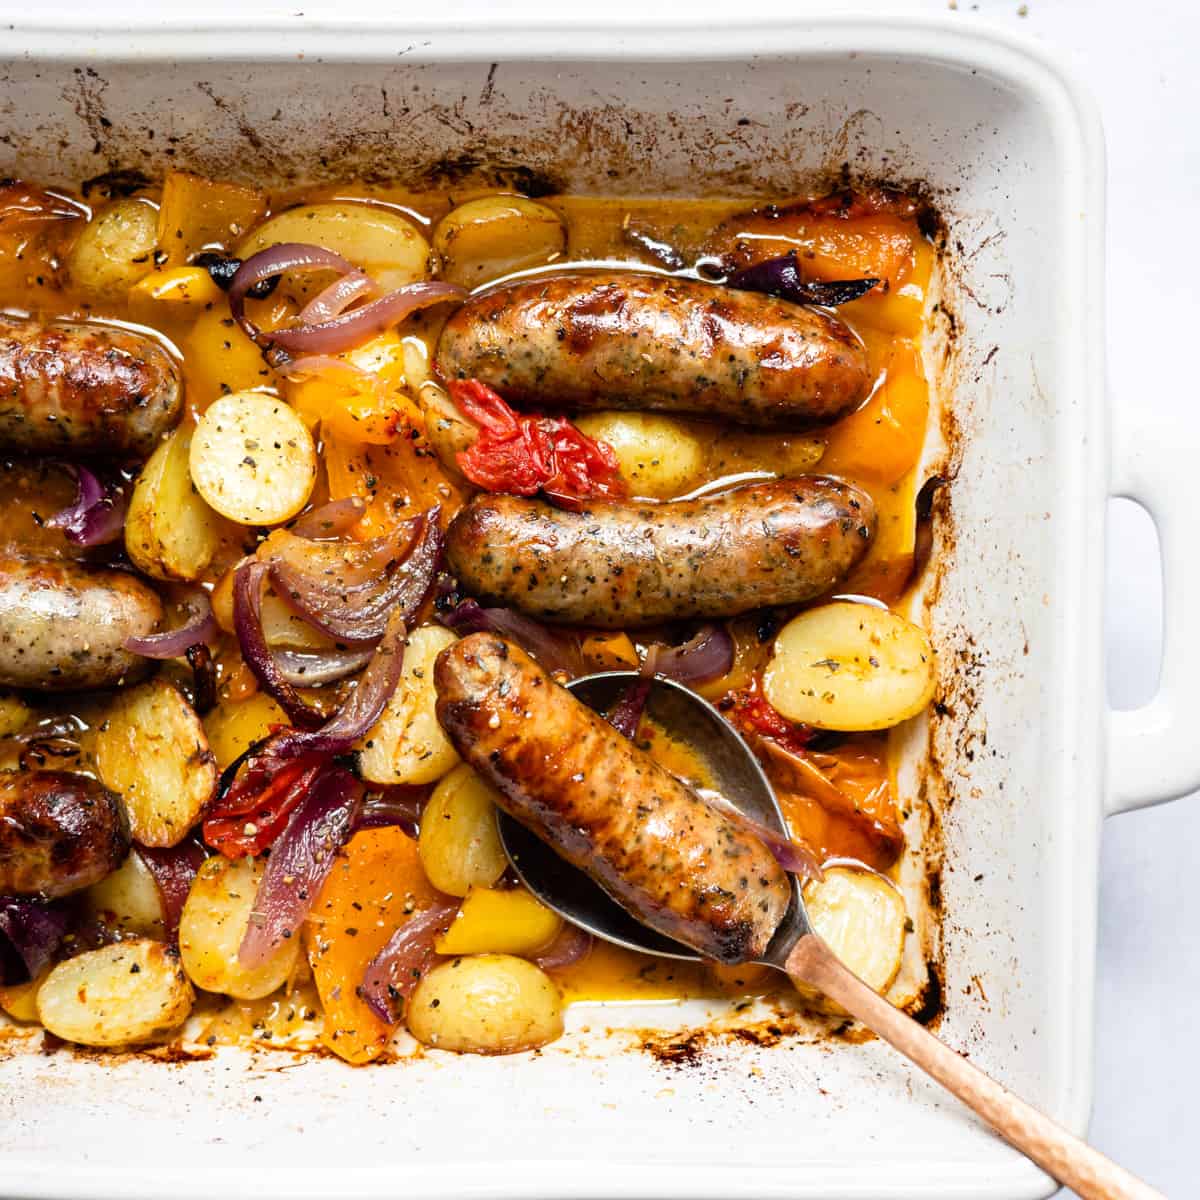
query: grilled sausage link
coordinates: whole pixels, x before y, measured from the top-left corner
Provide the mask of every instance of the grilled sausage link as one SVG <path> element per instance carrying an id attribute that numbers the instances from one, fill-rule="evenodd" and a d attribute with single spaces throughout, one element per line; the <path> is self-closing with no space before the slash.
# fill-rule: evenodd
<path id="1" fill-rule="evenodd" d="M 121 648 L 125 638 L 151 633 L 161 621 L 164 613 L 158 596 L 139 580 L 121 571 L 90 568 L 70 561 L 29 562 L 16 558 L 0 558 L 0 686 L 47 691 L 81 690 L 108 687 L 144 674 L 149 662 Z"/>
<path id="2" fill-rule="evenodd" d="M 115 458 L 148 457 L 161 436 L 177 422 L 183 402 L 178 370 L 164 349 L 145 336 L 127 330 L 81 324 L 44 324 L 31 320 L 4 317 L 0 319 L 0 449 L 32 453 L 58 453 L 74 457 L 104 454 Z"/>
<path id="3" fill-rule="evenodd" d="M 470 299 L 451 316 L 440 337 L 436 363 L 444 379 L 479 378 L 519 407 L 654 409 L 713 417 L 761 428 L 792 428 L 832 421 L 857 407 L 868 395 L 872 383 L 863 344 L 843 322 L 829 314 L 754 293 L 733 290 L 700 281 L 629 272 L 611 272 L 559 276 L 506 286 Z"/>
<path id="4" fill-rule="evenodd" d="M 128 821 L 121 799 L 87 776 L 61 771 L 0 772 L 0 894 L 35 896 L 51 899 L 74 892 L 98 882 L 119 866 L 130 848 Z"/>
<path id="5" fill-rule="evenodd" d="M 469 636 L 444 650 L 435 664 L 438 719 L 464 759 L 499 790 L 502 807 L 605 889 L 621 905 L 647 925 L 713 959 L 731 964 L 762 957 L 789 904 L 791 890 L 786 876 L 767 849 L 737 824 L 705 803 L 612 726 L 556 683 L 521 649 L 488 633 Z"/>
<path id="6" fill-rule="evenodd" d="M 538 500 L 480 493 L 458 513 L 447 531 L 446 554 L 452 571 L 469 592 L 549 621 L 620 629 L 672 619 L 728 617 L 762 607 L 804 602 L 830 589 L 863 557 L 875 529 L 874 507 L 869 495 L 843 482 L 815 475 L 744 486 L 716 496 L 689 501 L 603 504 L 580 512 L 563 511 Z"/>

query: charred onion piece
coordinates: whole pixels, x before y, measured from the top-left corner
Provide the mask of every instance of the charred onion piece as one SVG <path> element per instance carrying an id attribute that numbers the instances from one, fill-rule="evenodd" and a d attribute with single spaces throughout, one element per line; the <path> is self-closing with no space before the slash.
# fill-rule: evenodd
<path id="1" fill-rule="evenodd" d="M 165 932 L 171 942 L 176 941 L 182 910 L 192 884 L 205 857 L 204 849 L 198 842 L 189 838 L 175 847 L 165 848 L 151 848 L 138 845 L 134 850 L 154 878 L 161 900 Z"/>
<path id="2" fill-rule="evenodd" d="M 70 910 L 60 902 L 46 902 L 29 898 L 6 896 L 0 898 L 0 985 L 9 986 L 25 982 L 35 977 L 49 964 L 70 924 Z"/>
<path id="3" fill-rule="evenodd" d="M 865 295 L 881 281 L 876 278 L 839 281 L 804 280 L 801 276 L 796 253 L 793 249 L 785 255 L 751 265 L 734 272 L 724 280 L 725 285 L 734 289 L 759 292 L 797 303 L 832 307 L 855 300 Z"/>
<path id="4" fill-rule="evenodd" d="M 726 675 L 732 669 L 735 651 L 733 639 L 726 626 L 715 623 L 705 624 L 691 639 L 681 645 L 673 647 L 659 646 L 653 664 L 652 672 L 686 685 L 708 682 Z"/>

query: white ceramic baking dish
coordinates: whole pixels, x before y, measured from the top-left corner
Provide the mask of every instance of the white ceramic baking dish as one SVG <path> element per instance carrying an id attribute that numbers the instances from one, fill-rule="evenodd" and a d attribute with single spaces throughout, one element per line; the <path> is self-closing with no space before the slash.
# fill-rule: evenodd
<path id="1" fill-rule="evenodd" d="M 335 29 L 75 30 L 33 26 L 0 32 L 0 172 L 74 180 L 120 165 L 156 172 L 173 163 L 240 177 L 405 176 L 438 163 L 449 178 L 481 161 L 523 166 L 577 191 L 782 194 L 829 170 L 926 183 L 947 222 L 950 246 L 932 340 L 942 398 L 957 425 L 956 476 L 938 526 L 940 567 L 926 603 L 942 657 L 943 708 L 930 729 L 912 730 L 904 779 L 943 828 L 944 1038 L 1077 1132 L 1089 1109 L 1098 834 L 1102 815 L 1177 795 L 1200 782 L 1200 747 L 1181 734 L 1180 686 L 1198 653 L 1183 635 L 1183 600 L 1200 582 L 1169 499 L 1181 494 L 1190 439 L 1123 413 L 1111 468 L 1104 393 L 1102 136 L 1090 104 L 1039 47 L 945 22 L 832 17 L 789 25 L 591 31 L 361 24 Z M 620 1197 L 1036 1197 L 1052 1191 L 1049 1181 L 880 1045 L 789 1039 L 770 1047 L 716 1038 L 672 1066 L 638 1049 L 637 1028 L 694 1029 L 707 1014 L 688 1008 L 574 1010 L 572 1035 L 540 1055 L 487 1059 L 436 1055 L 356 1072 L 335 1061 L 225 1052 L 196 1063 L 15 1054 L 0 1064 L 0 1192 L 29 1197 Z M 1167 565 L 1165 666 L 1159 699 L 1137 714 L 1106 711 L 1101 668 L 1101 585 L 1105 499 L 1115 491 L 1147 502 L 1159 522 Z"/>

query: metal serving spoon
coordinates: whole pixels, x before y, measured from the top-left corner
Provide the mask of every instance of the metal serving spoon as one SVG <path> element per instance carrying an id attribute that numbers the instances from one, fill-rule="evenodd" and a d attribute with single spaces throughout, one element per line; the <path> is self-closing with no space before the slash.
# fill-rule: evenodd
<path id="1" fill-rule="evenodd" d="M 1088 1200 L 1165 1200 L 1161 1194 L 1077 1138 L 983 1073 L 874 991 L 843 965 L 811 927 L 800 887 L 793 876 L 791 903 L 761 962 L 784 971 L 794 982 L 818 989 L 949 1090 L 1041 1168 Z M 646 927 L 609 897 L 594 881 L 571 866 L 513 818 L 500 814 L 499 823 L 505 850 L 521 881 L 550 908 L 595 936 L 628 948 L 666 957 L 698 961 L 696 952 Z M 786 834 L 782 812 L 759 762 L 738 733 L 704 700 L 673 680 L 654 679 L 645 712 L 672 737 L 687 745 L 708 767 L 720 794 L 750 818 Z M 582 701 L 601 713 L 609 710 L 640 677 L 634 672 L 610 672 L 578 678 L 566 686 Z"/>

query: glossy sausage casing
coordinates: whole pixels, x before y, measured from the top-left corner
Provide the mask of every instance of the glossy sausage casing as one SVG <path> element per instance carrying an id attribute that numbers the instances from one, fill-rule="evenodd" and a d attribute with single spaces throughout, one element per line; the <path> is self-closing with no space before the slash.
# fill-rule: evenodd
<path id="1" fill-rule="evenodd" d="M 674 619 L 727 617 L 759 608 L 807 601 L 835 586 L 865 554 L 875 528 L 874 508 L 870 496 L 849 484 L 817 475 L 748 485 L 715 496 L 687 501 L 600 504 L 579 512 L 564 511 L 539 500 L 481 493 L 462 509 L 448 528 L 446 550 L 449 565 L 467 591 L 548 621 L 620 629 Z"/>
<path id="2" fill-rule="evenodd" d="M 647 925 L 717 961 L 735 963 L 762 957 L 790 902 L 790 882 L 768 850 L 747 831 L 707 804 L 603 719 L 557 684 L 521 649 L 490 634 L 480 632 L 443 650 L 435 665 L 438 719 L 465 760 L 500 792 L 502 807 L 603 887 L 619 903 Z"/>
<path id="3" fill-rule="evenodd" d="M 108 687 L 143 675 L 149 667 L 148 660 L 121 648 L 125 639 L 153 632 L 162 620 L 163 610 L 158 596 L 139 580 L 126 572 L 93 568 L 72 561 L 27 561 L 11 557 L 0 559 L 0 687 L 54 691 L 81 690 Z"/>
<path id="4" fill-rule="evenodd" d="M 165 350 L 151 339 L 128 330 L 80 324 L 48 324 L 4 316 L 0 320 L 0 449 L 32 453 L 62 454 L 70 457 L 103 455 L 118 459 L 148 457 L 159 440 L 178 420 L 183 400 L 177 368 Z"/>
<path id="5" fill-rule="evenodd" d="M 88 776 L 60 771 L 0 772 L 0 894 L 53 898 L 77 891 L 101 880 L 120 865 L 131 846 L 127 818 L 121 799 Z"/>
<path id="6" fill-rule="evenodd" d="M 630 272 L 607 272 L 555 276 L 498 288 L 468 300 L 449 319 L 438 343 L 437 366 L 444 379 L 479 378 L 519 407 L 582 409 L 650 409 L 702 415 L 760 428 L 793 428 L 832 421 L 856 408 L 868 396 L 872 383 L 863 342 L 840 320 L 826 313 L 762 295 L 693 280 Z"/>

